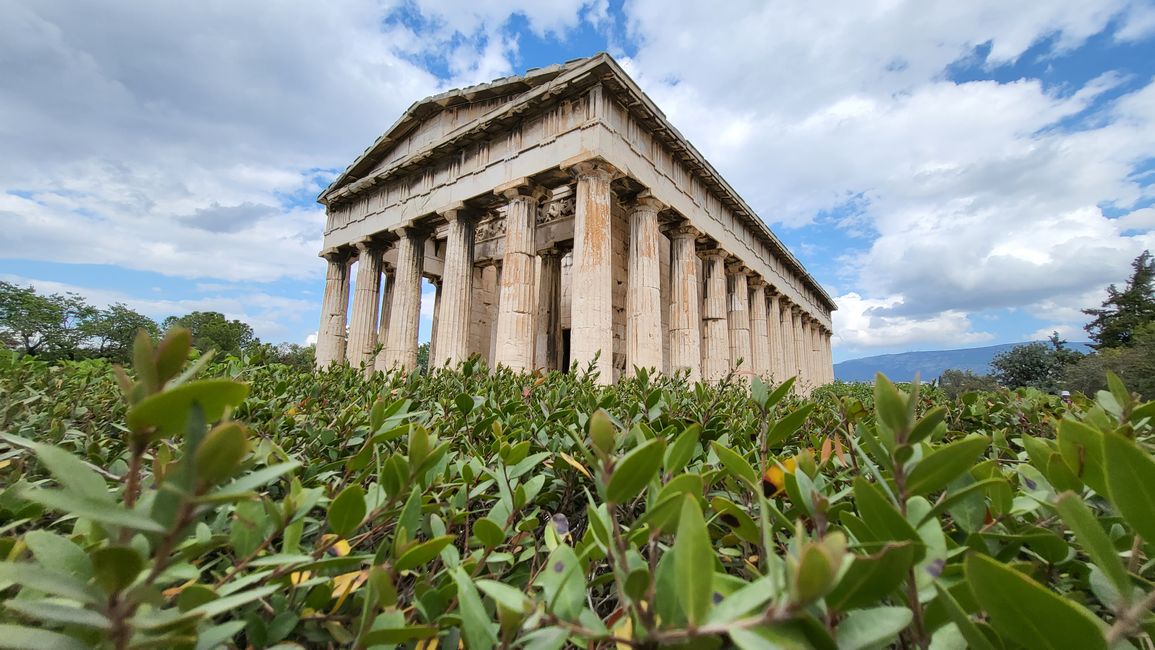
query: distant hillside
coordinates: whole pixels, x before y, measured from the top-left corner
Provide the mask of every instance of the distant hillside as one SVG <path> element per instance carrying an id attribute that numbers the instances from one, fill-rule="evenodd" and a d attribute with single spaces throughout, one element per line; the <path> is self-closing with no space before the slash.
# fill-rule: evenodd
<path id="1" fill-rule="evenodd" d="M 1012 343 L 985 347 L 934 351 L 920 351 L 874 356 L 845 361 L 834 365 L 835 377 L 843 381 L 873 381 L 876 373 L 881 372 L 893 381 L 911 381 L 917 371 L 924 382 L 935 379 L 946 369 L 969 370 L 978 374 L 990 373 L 989 363 L 997 355 L 1024 343 Z M 1084 352 L 1091 351 L 1088 343 L 1069 343 L 1070 348 Z"/>

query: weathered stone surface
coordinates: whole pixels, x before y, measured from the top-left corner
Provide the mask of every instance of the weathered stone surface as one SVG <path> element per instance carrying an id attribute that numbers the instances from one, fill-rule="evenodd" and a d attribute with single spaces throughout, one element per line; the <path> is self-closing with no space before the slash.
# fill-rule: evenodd
<path id="1" fill-rule="evenodd" d="M 731 367 L 739 377 L 748 379 L 753 373 L 752 347 L 747 270 L 739 265 L 735 265 L 730 271 L 728 278 L 729 294 L 728 317 Z"/>
<path id="2" fill-rule="evenodd" d="M 764 379 L 770 378 L 773 374 L 767 306 L 766 283 L 759 277 L 749 279 L 750 293 L 751 367 L 753 374 Z"/>
<path id="3" fill-rule="evenodd" d="M 322 368 L 345 360 L 347 338 L 346 327 L 349 296 L 349 255 L 332 249 L 323 255 L 327 262 L 326 282 L 322 305 L 322 313 L 315 353 L 315 362 L 317 367 Z"/>
<path id="4" fill-rule="evenodd" d="M 671 295 L 668 318 L 670 330 L 670 372 L 688 371 L 690 382 L 701 379 L 701 321 L 699 309 L 700 300 L 699 261 L 696 252 L 696 239 L 698 232 L 690 226 L 681 226 L 670 231 L 671 247 L 670 280 Z"/>
<path id="5" fill-rule="evenodd" d="M 377 327 L 382 259 L 382 247 L 377 243 L 370 240 L 357 243 L 358 254 L 357 273 L 349 331 L 348 360 L 351 365 L 358 366 L 364 363 L 370 373 L 373 368 L 372 355 L 377 344 Z"/>
<path id="6" fill-rule="evenodd" d="M 384 371 L 388 369 L 386 362 L 385 343 L 388 339 L 388 334 L 394 291 L 396 284 L 396 277 L 392 269 L 386 268 L 382 275 L 382 293 L 380 314 L 378 326 L 378 341 L 380 349 L 375 360 L 375 369 Z"/>
<path id="7" fill-rule="evenodd" d="M 573 259 L 573 276 L 579 280 L 574 284 L 572 293 L 571 334 L 571 359 L 583 369 L 595 360 L 599 383 L 607 384 L 613 382 L 613 336 L 611 202 L 611 181 L 617 171 L 613 167 L 600 162 L 582 162 L 571 168 L 577 180 Z"/>
<path id="8" fill-rule="evenodd" d="M 445 273 L 443 277 L 436 344 L 436 354 L 433 358 L 435 365 L 453 367 L 468 358 L 470 349 L 470 325 L 473 318 L 474 242 L 475 230 L 474 220 L 458 205 L 441 212 L 447 221 L 447 232 L 445 266 Z"/>
<path id="9" fill-rule="evenodd" d="M 421 273 L 427 233 L 424 229 L 410 227 L 402 230 L 397 247 L 396 287 L 393 292 L 389 331 L 385 346 L 385 367 L 415 370 L 417 359 L 417 337 L 420 314 L 421 290 Z"/>
<path id="10" fill-rule="evenodd" d="M 536 257 L 535 234 L 539 204 L 545 193 L 543 189 L 520 180 L 496 191 L 509 201 L 506 213 L 506 230 L 497 327 L 497 342 L 495 362 L 515 370 L 533 369 L 536 331 L 535 322 L 537 308 L 534 302 Z"/>
<path id="11" fill-rule="evenodd" d="M 702 252 L 706 273 L 703 317 L 704 329 L 703 376 L 707 381 L 716 382 L 724 378 L 730 372 L 730 359 L 729 328 L 727 318 L 728 297 L 725 264 L 727 253 L 719 249 L 713 249 Z"/>
<path id="12" fill-rule="evenodd" d="M 537 334 L 536 366 L 548 370 L 561 370 L 563 345 L 561 297 L 562 261 L 565 252 L 558 248 L 549 248 L 539 254 L 539 263 Z"/>
<path id="13" fill-rule="evenodd" d="M 630 214 L 630 237 L 629 244 L 626 343 L 626 368 L 631 374 L 634 368 L 652 368 L 660 372 L 664 369 L 661 315 L 661 282 L 659 242 L 662 238 L 658 227 L 658 212 L 665 206 L 652 197 L 643 196 L 636 199 Z"/>

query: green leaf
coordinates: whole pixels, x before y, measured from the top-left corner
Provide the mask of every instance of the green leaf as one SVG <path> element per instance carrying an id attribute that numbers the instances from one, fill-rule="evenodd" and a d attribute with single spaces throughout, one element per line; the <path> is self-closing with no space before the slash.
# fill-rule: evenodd
<path id="1" fill-rule="evenodd" d="M 626 503 L 635 497 L 649 482 L 659 470 L 665 449 L 665 439 L 655 438 L 636 447 L 615 463 L 606 491 L 606 499 L 608 503 L 619 504 Z"/>
<path id="2" fill-rule="evenodd" d="M 957 627 L 969 646 L 975 650 L 995 650 L 994 646 L 986 636 L 970 618 L 967 613 L 949 591 L 936 582 L 934 586 L 938 595 L 937 602 L 941 604 L 950 619 Z"/>
<path id="3" fill-rule="evenodd" d="M 801 549 L 797 561 L 791 560 L 790 590 L 792 603 L 797 606 L 804 606 L 827 594 L 833 586 L 844 558 L 846 547 L 846 537 L 840 533 L 833 533 L 821 541 L 806 543 Z"/>
<path id="4" fill-rule="evenodd" d="M 32 618 L 42 621 L 64 625 L 75 625 L 102 630 L 107 630 L 111 628 L 111 622 L 103 615 L 96 611 L 46 600 L 37 600 L 14 598 L 3 602 L 4 607 L 25 617 Z M 0 647 L 4 647 L 5 641 L 0 638 Z"/>
<path id="5" fill-rule="evenodd" d="M 175 327 L 168 332 L 158 347 L 156 353 L 156 362 L 155 366 L 158 380 L 160 384 L 164 384 L 177 375 L 188 360 L 192 339 L 190 330 L 182 327 Z"/>
<path id="6" fill-rule="evenodd" d="M 143 532 L 164 533 L 166 528 L 147 516 L 106 501 L 91 499 L 77 496 L 72 493 L 58 490 L 35 489 L 25 491 L 21 496 L 51 509 L 85 518 L 98 523 L 138 530 Z"/>
<path id="7" fill-rule="evenodd" d="M 912 429 L 907 442 L 909 444 L 916 444 L 921 441 L 932 435 L 939 425 L 944 421 L 947 414 L 947 409 L 942 406 L 937 406 L 927 411 Z"/>
<path id="8" fill-rule="evenodd" d="M 705 521 L 696 498 L 686 494 L 683 502 L 673 549 L 675 568 L 675 577 L 680 603 L 688 621 L 693 625 L 704 621 L 711 605 L 713 593 L 714 555 Z"/>
<path id="9" fill-rule="evenodd" d="M 468 415 L 474 407 L 474 402 L 473 397 L 465 393 L 458 394 L 454 401 L 459 411 L 463 417 Z"/>
<path id="10" fill-rule="evenodd" d="M 125 546 L 109 546 L 95 550 L 91 555 L 96 582 L 107 592 L 112 593 L 120 592 L 131 584 L 140 573 L 144 565 L 143 559 L 137 551 L 131 547 Z"/>
<path id="11" fill-rule="evenodd" d="M 409 625 L 401 627 L 376 629 L 368 632 L 361 637 L 360 647 L 367 647 L 390 645 L 399 645 L 411 640 L 428 639 L 436 637 L 438 633 L 438 628 L 434 626 L 422 625 Z"/>
<path id="12" fill-rule="evenodd" d="M 863 521 L 876 537 L 873 541 L 899 541 L 906 540 L 914 543 L 914 562 L 919 562 L 925 555 L 925 547 L 920 537 L 911 525 L 885 496 L 877 486 L 860 476 L 854 479 L 853 490 L 856 504 Z"/>
<path id="13" fill-rule="evenodd" d="M 211 618 L 234 610 L 239 607 L 269 595 L 283 588 L 279 585 L 270 585 L 230 595 L 205 603 L 186 612 L 182 618 Z"/>
<path id="14" fill-rule="evenodd" d="M 248 497 L 253 490 L 299 467 L 300 463 L 295 460 L 268 466 L 243 475 L 234 481 L 209 494 L 204 500 L 213 501 L 225 501 Z"/>
<path id="15" fill-rule="evenodd" d="M 923 457 L 909 474 L 906 484 L 907 492 L 917 495 L 924 495 L 942 489 L 967 471 L 990 446 L 990 438 L 979 434 L 971 434 L 964 438 L 943 446 L 935 448 L 933 452 Z"/>
<path id="16" fill-rule="evenodd" d="M 850 612 L 837 627 L 838 650 L 858 650 L 877 647 L 892 641 L 910 624 L 914 615 L 907 607 L 876 607 L 869 609 L 863 609 Z"/>
<path id="17" fill-rule="evenodd" d="M 453 577 L 457 586 L 458 606 L 462 622 L 462 635 L 468 648 L 472 650 L 490 650 L 497 643 L 497 638 L 476 587 L 467 573 L 459 567 L 453 571 Z"/>
<path id="18" fill-rule="evenodd" d="M 15 446 L 32 450 L 40 461 L 65 490 L 82 497 L 110 503 L 114 500 L 105 481 L 89 466 L 74 455 L 57 447 L 29 440 L 12 435 L 0 433 L 0 438 Z"/>
<path id="19" fill-rule="evenodd" d="M 1081 496 L 1071 492 L 1065 492 L 1056 499 L 1054 507 L 1094 564 L 1099 567 L 1115 586 L 1124 599 L 1129 599 L 1132 587 L 1130 578 L 1111 540 Z M 1116 471 L 1113 465 L 1107 477 L 1110 478 L 1110 472 Z"/>
<path id="20" fill-rule="evenodd" d="M 1064 419 L 1060 422 L 1057 436 L 1059 451 L 1071 470 L 1087 485 L 1100 494 L 1107 494 L 1108 488 L 1105 475 L 1103 443 L 1103 433 L 1083 423 L 1068 419 Z"/>
<path id="21" fill-rule="evenodd" d="M 547 611 L 565 620 L 575 619 L 584 606 L 586 598 L 585 579 L 581 563 L 571 547 L 563 544 L 558 546 L 550 555 L 545 568 L 538 574 L 537 583 L 542 587 Z"/>
<path id="22" fill-rule="evenodd" d="M 196 476 L 210 484 L 216 484 L 231 476 L 249 450 L 249 444 L 247 432 L 240 424 L 229 422 L 217 426 L 207 433 L 195 453 Z"/>
<path id="23" fill-rule="evenodd" d="M 907 399 L 883 374 L 879 373 L 876 376 L 875 389 L 875 405 L 879 423 L 883 425 L 896 435 L 906 431 L 909 424 Z M 905 442 L 905 440 L 897 440 L 893 442 Z"/>
<path id="24" fill-rule="evenodd" d="M 92 586 L 62 573 L 29 563 L 0 562 L 0 585 L 13 584 L 19 585 L 23 589 L 29 589 L 47 594 L 59 596 L 84 603 L 95 604 L 104 601 L 104 595 Z"/>
<path id="25" fill-rule="evenodd" d="M 766 445 L 769 449 L 777 447 L 798 430 L 817 406 L 814 402 L 806 404 L 778 420 L 768 434 Z"/>
<path id="26" fill-rule="evenodd" d="M 765 404 L 769 395 L 769 391 L 767 386 L 759 376 L 754 376 L 751 383 L 751 399 L 753 403 L 761 409 L 766 409 Z"/>
<path id="27" fill-rule="evenodd" d="M 67 538 L 45 530 L 33 530 L 25 534 L 24 540 L 40 565 L 63 571 L 74 577 L 84 580 L 91 578 L 93 573 L 92 563 L 87 553 L 79 546 Z"/>
<path id="28" fill-rule="evenodd" d="M 431 539 L 407 550 L 399 557 L 394 565 L 396 571 L 410 570 L 423 565 L 435 558 L 439 553 L 455 539 L 455 535 L 446 535 Z"/>
<path id="29" fill-rule="evenodd" d="M 699 440 L 701 429 L 700 425 L 694 424 L 685 428 L 668 448 L 665 453 L 664 468 L 668 474 L 676 474 L 682 470 L 691 458 Z"/>
<path id="30" fill-rule="evenodd" d="M 1001 635 L 1027 647 L 1060 649 L 1073 648 L 1088 650 L 1107 647 L 1104 636 L 1105 624 L 1084 608 L 1040 585 L 1030 578 L 987 556 L 971 553 L 965 561 L 966 576 L 976 599 L 989 616 L 992 624 Z"/>
<path id="31" fill-rule="evenodd" d="M 847 611 L 878 602 L 890 594 L 902 584 L 908 571 L 913 564 L 914 550 L 913 545 L 908 542 L 889 543 L 872 555 L 855 555 L 854 559 L 839 581 L 826 597 L 826 604 L 829 609 L 836 611 Z"/>
<path id="32" fill-rule="evenodd" d="M 481 518 L 474 522 L 472 528 L 472 534 L 488 549 L 493 549 L 505 540 L 505 531 L 495 522 L 487 518 Z"/>
<path id="33" fill-rule="evenodd" d="M 364 489 L 359 485 L 354 484 L 348 486 L 330 503 L 327 514 L 330 531 L 340 537 L 345 537 L 359 526 L 367 514 Z"/>
<path id="34" fill-rule="evenodd" d="M 533 604 L 523 591 L 511 586 L 492 580 L 478 580 L 475 585 L 483 592 L 503 607 L 513 612 L 522 613 L 528 613 L 532 610 Z"/>
<path id="35" fill-rule="evenodd" d="M 249 393 L 249 386 L 229 379 L 208 379 L 189 382 L 143 399 L 128 411 L 127 422 L 131 430 L 141 432 L 153 427 L 160 436 L 183 434 L 186 428 L 192 404 L 197 402 L 203 411 L 206 422 L 215 422 L 221 418 L 227 408 L 239 405 Z"/>
<path id="36" fill-rule="evenodd" d="M 595 447 L 605 454 L 612 453 L 616 445 L 616 428 L 609 416 L 604 410 L 599 409 L 590 416 L 589 423 L 589 433 Z"/>
<path id="37" fill-rule="evenodd" d="M 790 391 L 796 381 L 797 377 L 790 377 L 775 389 L 766 399 L 763 407 L 768 410 L 774 406 L 784 398 Z"/>
<path id="38" fill-rule="evenodd" d="M 736 477 L 740 481 L 744 480 L 750 485 L 758 485 L 758 475 L 754 468 L 741 455 L 716 441 L 711 441 L 711 447 L 717 457 L 730 475 Z"/>
<path id="39" fill-rule="evenodd" d="M 776 595 L 774 586 L 775 580 L 771 575 L 762 577 L 740 588 L 727 596 L 712 609 L 706 623 L 711 624 L 728 623 L 750 614 L 756 609 L 761 607 Z"/>
<path id="40" fill-rule="evenodd" d="M 1155 541 L 1155 462 L 1148 453 L 1127 438 L 1115 433 L 1107 433 L 1103 438 L 1104 452 L 1103 460 L 1107 469 L 1106 479 L 1111 500 L 1128 525 L 1146 541 Z"/>
<path id="41" fill-rule="evenodd" d="M 24 650 L 85 650 L 91 646 L 65 634 L 39 629 L 16 625 L 0 623 L 0 647 L 17 648 Z"/>

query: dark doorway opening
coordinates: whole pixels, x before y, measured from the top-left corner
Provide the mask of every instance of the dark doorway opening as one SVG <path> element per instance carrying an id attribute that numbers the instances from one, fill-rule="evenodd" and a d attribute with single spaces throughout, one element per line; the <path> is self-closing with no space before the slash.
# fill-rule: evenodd
<path id="1" fill-rule="evenodd" d="M 564 373 L 568 373 L 570 369 L 571 333 L 571 329 L 562 329 L 562 345 L 561 364 L 559 370 Z"/>

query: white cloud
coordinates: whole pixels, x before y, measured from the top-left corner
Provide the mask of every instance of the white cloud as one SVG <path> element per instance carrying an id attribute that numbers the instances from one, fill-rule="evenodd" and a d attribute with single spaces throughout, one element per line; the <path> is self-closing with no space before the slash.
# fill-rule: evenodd
<path id="1" fill-rule="evenodd" d="M 921 345 L 937 345 L 947 340 L 958 347 L 987 342 L 994 338 L 989 332 L 975 331 L 972 322 L 964 312 L 951 310 L 918 318 L 885 313 L 902 304 L 902 298 L 897 296 L 878 299 L 864 298 L 857 293 L 852 292 L 836 297 L 840 309 L 833 314 L 834 342 L 845 352 L 863 352 L 875 348 L 902 347 L 913 347 Z"/>

